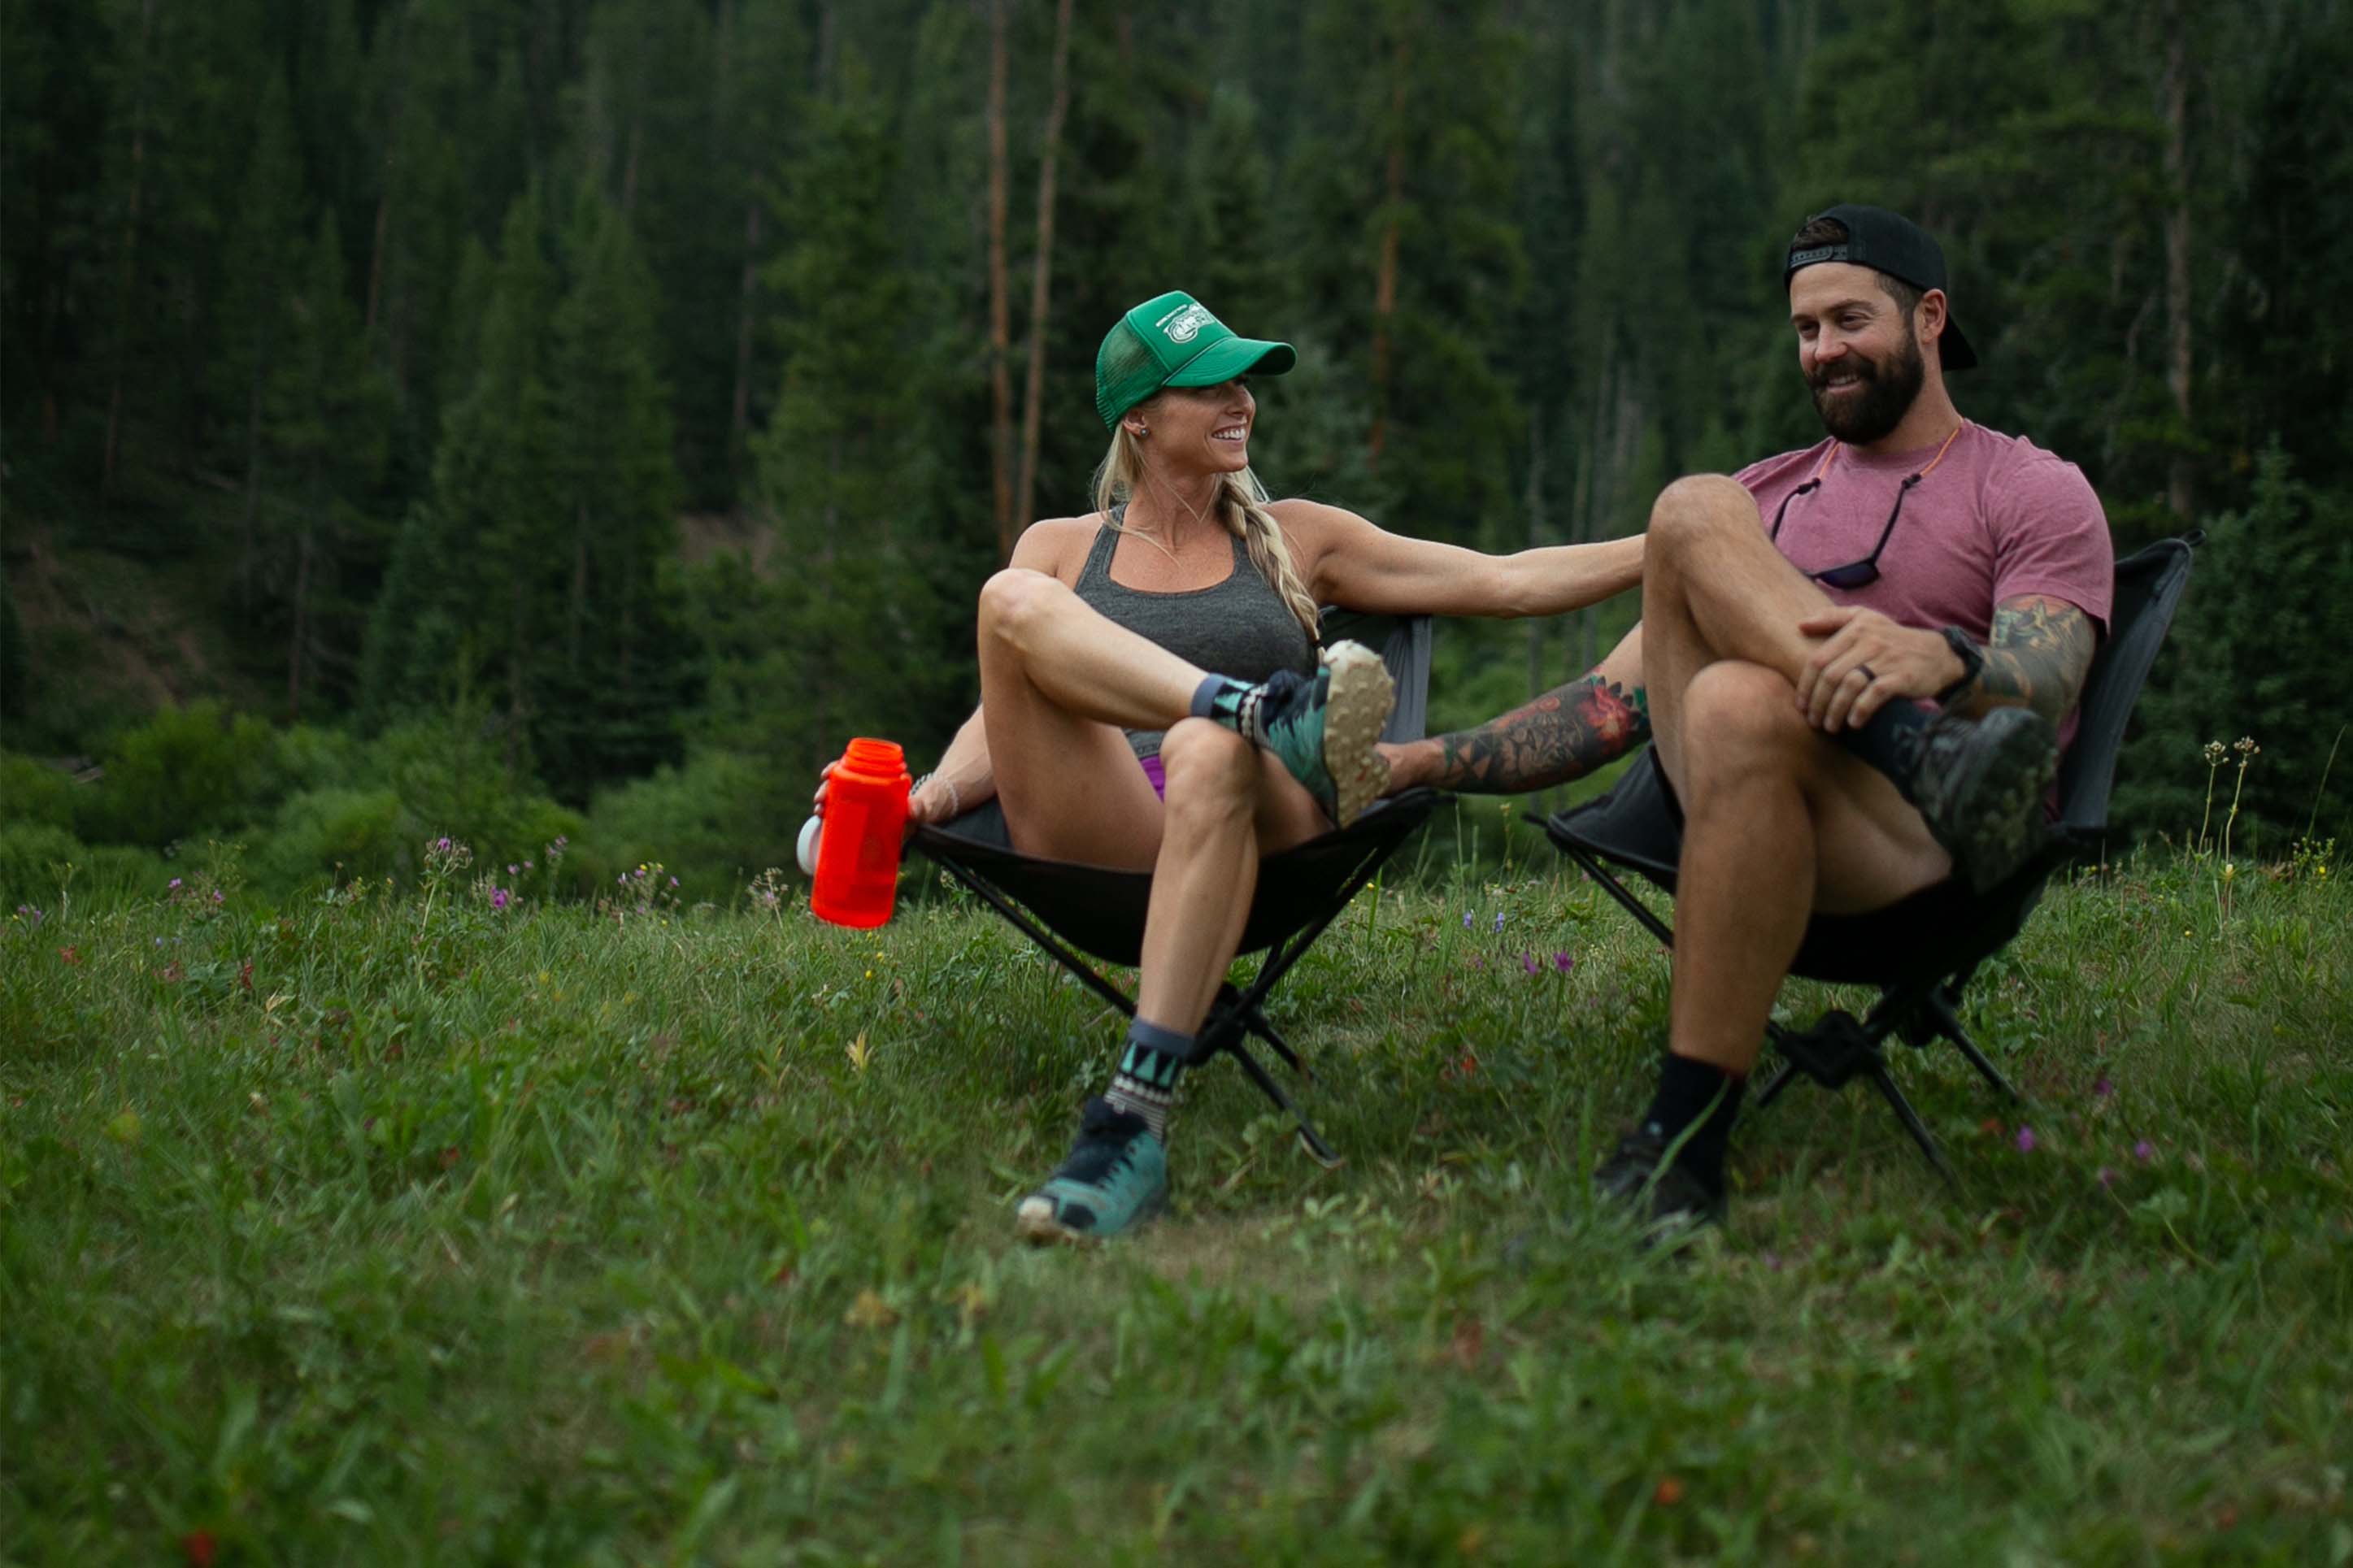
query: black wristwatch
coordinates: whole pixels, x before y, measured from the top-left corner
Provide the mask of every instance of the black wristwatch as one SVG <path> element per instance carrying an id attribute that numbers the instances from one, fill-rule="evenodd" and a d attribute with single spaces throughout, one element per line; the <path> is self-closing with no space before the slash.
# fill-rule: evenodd
<path id="1" fill-rule="evenodd" d="M 1984 652 L 1963 629 L 1956 626 L 1948 625 L 1940 628 L 1940 634 L 1964 666 L 1960 678 L 1937 693 L 1934 700 L 1941 706 L 1947 704 L 1977 680 L 1984 666 Z"/>

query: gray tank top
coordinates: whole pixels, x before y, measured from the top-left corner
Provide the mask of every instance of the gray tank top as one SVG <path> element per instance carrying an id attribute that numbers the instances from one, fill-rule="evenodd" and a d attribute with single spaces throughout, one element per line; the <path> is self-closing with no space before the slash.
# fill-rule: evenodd
<path id="1" fill-rule="evenodd" d="M 1225 579 L 1204 588 L 1164 593 L 1134 590 L 1112 580 L 1109 568 L 1121 534 L 1113 527 L 1100 526 L 1074 588 L 1078 596 L 1105 616 L 1207 671 L 1250 682 L 1261 681 L 1282 668 L 1310 675 L 1315 668 L 1315 647 L 1279 594 L 1250 560 L 1244 541 L 1231 536 L 1232 570 Z M 1131 731 L 1126 732 L 1138 757 L 1156 754 L 1163 731 Z"/>

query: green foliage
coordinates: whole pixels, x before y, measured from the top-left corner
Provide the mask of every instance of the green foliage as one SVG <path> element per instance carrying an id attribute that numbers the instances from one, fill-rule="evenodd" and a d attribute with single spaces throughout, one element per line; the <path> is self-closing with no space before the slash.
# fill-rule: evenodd
<path id="1" fill-rule="evenodd" d="M 388 777 L 400 806 L 396 868 L 405 876 L 418 869 L 423 846 L 444 836 L 471 845 L 486 865 L 540 856 L 550 840 L 580 833 L 582 818 L 537 793 L 528 764 L 526 743 L 508 720 L 478 702 L 390 729 L 375 744 L 376 766 Z"/>
<path id="2" fill-rule="evenodd" d="M 2286 454 L 2275 447 L 2263 455 L 2250 506 L 2212 520 L 2166 655 L 2164 675 L 2142 703 L 2143 730 L 2127 752 L 2118 808 L 2137 827 L 2194 838 L 2209 780 L 2200 751 L 2208 742 L 2254 738 L 2263 752 L 2246 770 L 2237 842 L 2246 853 L 2284 859 L 2296 837 L 2311 835 L 2353 844 L 2353 749 L 2341 744 L 2349 715 L 2344 699 L 2343 650 L 2353 646 L 2353 609 L 2344 587 L 2353 581 L 2353 498 L 2317 489 L 2294 477 Z M 2239 781 L 2227 772 L 2221 784 L 2226 792 Z"/>
<path id="3" fill-rule="evenodd" d="M 273 895 L 289 895 L 316 885 L 347 883 L 355 879 L 375 880 L 416 869 L 419 849 L 415 817 L 406 811 L 396 790 L 327 787 L 301 792 L 285 798 L 273 817 L 254 835 L 256 847 L 246 863 L 257 887 Z"/>
<path id="4" fill-rule="evenodd" d="M 84 835 L 93 839 L 161 848 L 206 828 L 222 828 L 242 821 L 269 781 L 272 747 L 269 725 L 249 715 L 231 713 L 216 701 L 203 700 L 183 708 L 163 709 L 143 724 L 118 736 L 103 755 L 105 776 L 86 802 L 79 819 Z"/>
<path id="5" fill-rule="evenodd" d="M 700 751 L 685 763 L 599 794 L 590 810 L 571 861 L 580 883 L 601 889 L 641 864 L 660 862 L 678 879 L 682 900 L 732 906 L 742 889 L 770 867 L 793 868 L 796 837 L 807 813 L 814 781 L 801 773 L 780 778 L 754 761 L 729 752 Z"/>
<path id="6" fill-rule="evenodd" d="M 0 801 L 5 801 L 5 818 L 12 823 L 40 824 L 69 831 L 75 825 L 77 800 L 83 789 L 68 775 L 29 758 L 0 751 Z"/>

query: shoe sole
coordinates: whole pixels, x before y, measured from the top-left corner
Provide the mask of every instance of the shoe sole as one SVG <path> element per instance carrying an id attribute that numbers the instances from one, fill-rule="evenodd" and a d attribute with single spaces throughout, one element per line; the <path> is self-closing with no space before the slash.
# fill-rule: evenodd
<path id="1" fill-rule="evenodd" d="M 1983 893 L 2000 885 L 2025 865 L 2046 838 L 2042 807 L 2045 792 L 2055 774 L 2058 753 L 2055 731 L 2042 716 L 2022 708 L 1999 708 L 1987 714 L 1967 773 L 1957 784 L 1946 829 L 1940 836 L 1975 891 Z"/>
<path id="2" fill-rule="evenodd" d="M 1063 1225 L 1054 1215 L 1051 1202 L 1026 1197 L 1017 1210 L 1017 1231 L 1021 1240 L 1037 1247 L 1060 1245 L 1078 1247 L 1095 1247 L 1134 1233 L 1146 1224 L 1158 1217 L 1165 1208 L 1165 1201 L 1149 1204 L 1124 1229 L 1108 1237 L 1091 1231 L 1077 1230 Z"/>
<path id="3" fill-rule="evenodd" d="M 1386 792 L 1389 780 L 1389 766 L 1375 747 L 1395 705 L 1395 684 L 1379 655 L 1360 643 L 1343 641 L 1327 651 L 1324 661 L 1331 673 L 1324 710 L 1324 764 L 1335 787 L 1335 826 L 1347 826 Z"/>

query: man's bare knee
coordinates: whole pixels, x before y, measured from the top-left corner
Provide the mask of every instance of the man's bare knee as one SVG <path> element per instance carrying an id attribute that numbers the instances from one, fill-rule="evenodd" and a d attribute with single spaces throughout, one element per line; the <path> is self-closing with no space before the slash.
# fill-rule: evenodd
<path id="1" fill-rule="evenodd" d="M 1753 496 L 1733 479 L 1721 475 L 1694 475 L 1676 479 L 1663 489 L 1654 503 L 1646 537 L 1646 560 L 1677 556 L 1736 526 L 1756 529 L 1759 516 Z"/>
<path id="2" fill-rule="evenodd" d="M 1693 679 L 1683 695 L 1681 743 L 1694 773 L 1733 758 L 1751 766 L 1759 750 L 1792 750 L 1812 742 L 1812 733 L 1794 707 L 1794 688 L 1782 675 L 1763 666 L 1728 658 L 1705 665 Z"/>
<path id="3" fill-rule="evenodd" d="M 1219 813 L 1246 810 L 1253 797 L 1258 772 L 1255 748 L 1237 733 L 1203 719 L 1186 719 L 1170 729 L 1162 739 L 1160 756 L 1166 789 L 1166 804 L 1172 814 L 1205 810 Z"/>

